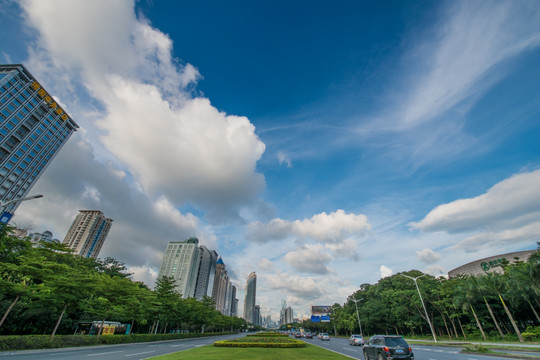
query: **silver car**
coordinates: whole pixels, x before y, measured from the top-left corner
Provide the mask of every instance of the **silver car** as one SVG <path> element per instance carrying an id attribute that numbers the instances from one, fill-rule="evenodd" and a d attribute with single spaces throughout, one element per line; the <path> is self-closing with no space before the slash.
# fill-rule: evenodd
<path id="1" fill-rule="evenodd" d="M 353 334 L 349 339 L 349 345 L 354 346 L 364 346 L 365 342 L 362 336 Z"/>
<path id="2" fill-rule="evenodd" d="M 321 340 L 325 340 L 329 341 L 330 339 L 329 335 L 327 334 L 329 333 L 322 333 L 320 338 Z"/>

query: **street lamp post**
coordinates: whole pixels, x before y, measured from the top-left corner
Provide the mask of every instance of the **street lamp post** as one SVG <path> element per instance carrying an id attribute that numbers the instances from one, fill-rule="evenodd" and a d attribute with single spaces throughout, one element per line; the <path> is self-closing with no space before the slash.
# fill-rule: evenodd
<path id="1" fill-rule="evenodd" d="M 24 201 L 43 197 L 43 195 L 39 194 L 37 195 L 35 195 L 22 198 L 18 198 L 7 201 L 4 201 L 6 202 L 0 200 L 0 214 L 1 216 L 4 212 L 4 210 L 8 205 Z"/>
<path id="2" fill-rule="evenodd" d="M 363 299 L 353 299 L 355 298 L 351 299 L 355 304 L 357 316 L 358 322 L 359 324 L 360 334 L 362 337 L 363 339 L 363 334 L 360 320 L 359 313 L 357 305 L 358 300 L 359 301 Z"/>
<path id="3" fill-rule="evenodd" d="M 426 275 L 427 274 L 424 274 L 414 278 L 410 276 L 402 274 L 400 274 L 400 275 L 410 279 L 413 280 L 416 286 L 423 308 L 425 312 L 426 318 L 431 330 L 434 341 L 437 342 L 436 336 L 431 322 L 426 309 L 424 302 L 417 283 L 417 280 L 422 277 Z"/>

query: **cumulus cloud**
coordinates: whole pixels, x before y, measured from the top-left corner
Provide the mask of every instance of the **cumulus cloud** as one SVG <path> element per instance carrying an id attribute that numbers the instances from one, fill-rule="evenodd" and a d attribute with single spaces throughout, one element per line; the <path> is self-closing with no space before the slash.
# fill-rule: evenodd
<path id="1" fill-rule="evenodd" d="M 39 35 L 30 63 L 52 88 L 63 88 L 67 83 L 90 94 L 95 102 L 92 118 L 85 117 L 80 107 L 74 116 L 88 132 L 93 142 L 100 142 L 104 148 L 99 154 L 113 159 L 140 184 L 147 195 L 154 197 L 165 196 L 175 206 L 188 202 L 206 210 L 209 218 L 218 219 L 228 216 L 237 216 L 238 206 L 252 203 L 265 184 L 263 176 L 256 172 L 256 165 L 266 148 L 255 133 L 255 128 L 246 117 L 229 115 L 219 111 L 205 98 L 192 96 L 190 89 L 201 76 L 192 64 L 182 64 L 171 56 L 172 42 L 167 35 L 152 27 L 148 21 L 135 15 L 133 1 L 112 2 L 99 0 L 90 2 L 58 0 L 44 3 L 40 1 L 27 0 L 22 2 L 28 24 L 37 30 Z M 60 84 L 66 78 L 46 76 L 52 73 L 67 73 L 70 80 Z M 82 106 L 74 97 L 73 102 Z"/>
<path id="2" fill-rule="evenodd" d="M 496 184 L 484 194 L 473 198 L 457 200 L 447 204 L 440 205 L 428 213 L 425 218 L 418 222 L 413 222 L 409 224 L 411 228 L 429 232 L 439 231 L 454 232 L 464 232 L 476 229 L 482 229 L 492 226 L 504 227 L 510 225 L 514 225 L 524 222 L 530 222 L 532 218 L 537 219 L 540 212 L 540 170 L 517 174 Z"/>
<path id="3" fill-rule="evenodd" d="M 255 222 L 248 225 L 248 238 L 253 241 L 258 242 L 265 242 L 275 240 L 282 240 L 291 237 L 307 238 L 316 240 L 320 242 L 333 243 L 338 243 L 350 236 L 364 236 L 371 228 L 366 216 L 361 214 L 357 215 L 351 213 L 347 213 L 343 210 L 338 210 L 328 214 L 325 212 L 315 215 L 309 219 L 290 221 L 277 218 L 272 220 L 268 223 Z"/>
<path id="4" fill-rule="evenodd" d="M 262 258 L 259 263 L 259 265 L 263 270 L 267 270 L 267 271 L 272 269 L 273 267 L 273 263 L 269 260 L 266 258 Z"/>
<path id="5" fill-rule="evenodd" d="M 430 264 L 437 262 L 441 257 L 441 255 L 436 253 L 433 250 L 425 248 L 423 250 L 419 251 L 416 252 L 417 258 L 421 261 L 425 263 Z"/>
<path id="6" fill-rule="evenodd" d="M 380 274 L 381 278 L 383 278 L 391 276 L 394 274 L 394 271 L 388 267 L 384 265 L 381 265 L 379 269 Z"/>
<path id="7" fill-rule="evenodd" d="M 284 260 L 300 272 L 320 274 L 326 274 L 330 272 L 330 270 L 327 265 L 332 259 L 332 257 L 326 249 L 321 244 L 306 244 L 300 249 L 289 252 L 284 256 Z"/>
<path id="8" fill-rule="evenodd" d="M 284 273 L 276 273 L 264 276 L 266 280 L 272 289 L 276 290 L 280 290 L 298 297 L 304 299 L 305 302 L 318 297 L 325 293 L 325 290 L 322 282 L 310 277 L 305 277 Z"/>

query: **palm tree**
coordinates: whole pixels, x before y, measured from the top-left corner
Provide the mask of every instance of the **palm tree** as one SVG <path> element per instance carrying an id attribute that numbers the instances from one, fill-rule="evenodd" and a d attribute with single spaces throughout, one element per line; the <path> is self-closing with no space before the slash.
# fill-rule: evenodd
<path id="1" fill-rule="evenodd" d="M 478 277 L 471 276 L 469 279 L 472 283 L 477 292 L 483 299 L 494 324 L 499 332 L 500 336 L 504 338 L 504 335 L 496 319 L 491 307 L 486 299 L 486 295 L 491 295 L 492 293 L 489 285 L 486 281 L 486 276 Z"/>
<path id="2" fill-rule="evenodd" d="M 508 308 L 501 294 L 504 292 L 505 283 L 503 282 L 500 274 L 496 273 L 487 273 L 483 278 L 483 282 L 485 286 L 488 290 L 492 291 L 492 293 L 497 294 L 512 325 L 521 343 L 524 341 L 522 336 L 513 317 Z"/>
<path id="3" fill-rule="evenodd" d="M 473 307 L 472 303 L 475 297 L 474 291 L 475 291 L 474 287 L 465 277 L 459 286 L 456 287 L 456 294 L 454 297 L 454 301 L 457 307 L 461 307 L 464 311 L 468 312 L 469 307 L 475 319 L 477 325 L 479 329 L 484 340 L 487 340 L 483 328 Z"/>

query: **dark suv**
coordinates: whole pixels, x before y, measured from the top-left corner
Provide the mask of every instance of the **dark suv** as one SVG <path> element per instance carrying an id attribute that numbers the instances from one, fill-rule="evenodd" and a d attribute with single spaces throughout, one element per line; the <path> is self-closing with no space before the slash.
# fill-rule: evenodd
<path id="1" fill-rule="evenodd" d="M 402 336 L 396 335 L 376 335 L 371 337 L 368 343 L 363 347 L 363 351 L 365 360 L 392 360 L 399 359 L 414 360 L 414 355 L 411 348 L 407 343 Z"/>

